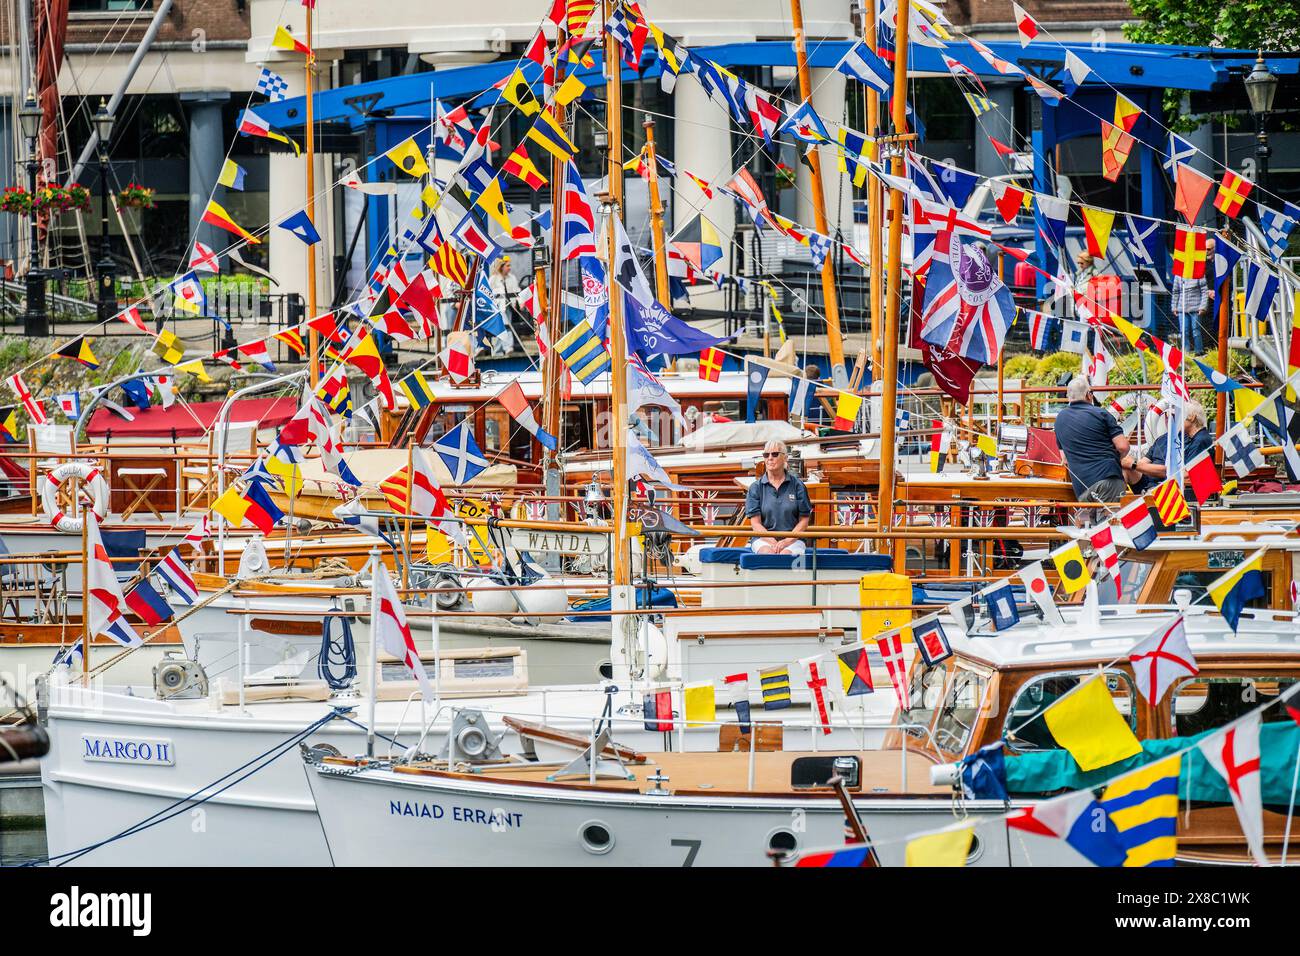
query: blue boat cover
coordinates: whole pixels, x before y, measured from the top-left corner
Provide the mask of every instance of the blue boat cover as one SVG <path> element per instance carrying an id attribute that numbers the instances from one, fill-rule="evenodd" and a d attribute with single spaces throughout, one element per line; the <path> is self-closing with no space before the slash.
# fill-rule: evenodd
<path id="1" fill-rule="evenodd" d="M 678 603 L 674 593 L 669 588 L 654 588 L 647 605 L 645 588 L 636 588 L 637 608 L 656 607 L 677 607 Z M 611 602 L 609 598 L 603 598 L 579 602 L 571 605 L 570 610 L 588 612 L 610 610 Z M 575 623 L 609 621 L 610 617 L 585 613 L 580 616 L 565 619 Z"/>
<path id="2" fill-rule="evenodd" d="M 850 571 L 873 572 L 892 570 L 892 559 L 889 555 L 850 554 L 838 549 L 817 549 L 815 555 L 815 565 L 813 552 L 807 552 L 801 556 L 786 554 L 761 554 L 747 553 L 741 557 L 739 564 L 743 570 L 775 569 L 800 571 L 815 569 L 819 571 Z"/>

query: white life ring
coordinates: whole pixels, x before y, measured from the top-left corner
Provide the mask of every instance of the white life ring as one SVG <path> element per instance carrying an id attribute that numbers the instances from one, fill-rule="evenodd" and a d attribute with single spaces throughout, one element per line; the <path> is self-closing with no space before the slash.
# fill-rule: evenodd
<path id="1" fill-rule="evenodd" d="M 75 477 L 81 480 L 83 487 L 89 487 L 92 501 L 91 509 L 98 521 L 102 521 L 108 511 L 109 487 L 99 467 L 95 464 L 83 462 L 69 462 L 52 469 L 41 484 L 40 494 L 45 521 L 63 533 L 78 534 L 83 530 L 84 521 L 81 517 L 64 513 L 60 508 L 58 500 L 58 490 L 68 478 Z"/>

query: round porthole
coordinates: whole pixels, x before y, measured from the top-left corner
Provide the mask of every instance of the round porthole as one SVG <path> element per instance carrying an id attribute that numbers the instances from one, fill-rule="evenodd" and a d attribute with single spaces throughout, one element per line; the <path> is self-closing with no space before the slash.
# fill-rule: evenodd
<path id="1" fill-rule="evenodd" d="M 604 680 L 610 680 L 613 676 L 613 667 L 611 661 L 603 661 L 597 666 L 597 671 L 600 678 Z"/>
<path id="2" fill-rule="evenodd" d="M 614 847 L 614 838 L 608 827 L 604 824 L 596 821 L 585 823 L 581 828 L 579 834 L 584 848 L 590 853 L 599 855 L 607 853 Z"/>
<path id="3" fill-rule="evenodd" d="M 770 835 L 768 841 L 768 849 L 773 851 L 784 852 L 792 852 L 797 848 L 798 842 L 794 834 L 787 830 L 777 830 Z"/>
<path id="4" fill-rule="evenodd" d="M 984 848 L 978 834 L 972 834 L 971 842 L 966 861 L 966 865 L 970 865 L 976 862 L 982 856 Z"/>

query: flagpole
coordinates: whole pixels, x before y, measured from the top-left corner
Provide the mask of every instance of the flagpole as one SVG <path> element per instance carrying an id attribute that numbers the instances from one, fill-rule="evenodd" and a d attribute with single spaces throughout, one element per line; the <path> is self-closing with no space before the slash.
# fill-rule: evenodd
<path id="1" fill-rule="evenodd" d="M 626 431 L 628 419 L 626 380 L 627 351 L 623 314 L 623 293 L 614 280 L 614 265 L 617 260 L 615 218 L 620 215 L 624 196 L 623 167 L 620 161 L 623 136 L 621 89 L 621 65 L 618 40 L 606 30 L 604 38 L 604 65 L 607 81 L 606 97 L 607 147 L 610 226 L 608 230 L 607 270 L 609 295 L 609 328 L 611 352 L 611 417 L 614 526 L 615 530 L 613 580 L 616 593 L 624 604 L 612 603 L 613 607 L 626 606 L 631 596 L 625 591 L 630 580 L 627 550 L 627 523 Z M 612 7 L 611 0 L 603 0 L 602 9 L 605 22 L 609 19 Z"/>
<path id="2" fill-rule="evenodd" d="M 668 270 L 663 215 L 663 207 L 661 203 L 659 188 L 653 118 L 647 117 L 643 124 L 646 139 L 645 152 L 648 183 L 657 294 L 660 302 L 665 308 L 672 308 Z"/>
<path id="3" fill-rule="evenodd" d="M 890 217 L 888 292 L 886 303 L 886 320 L 883 332 L 881 377 L 882 393 L 879 488 L 878 530 L 887 531 L 892 527 L 895 474 L 895 460 L 898 346 L 901 299 L 901 247 L 904 210 L 904 193 L 892 188 L 890 196 Z M 892 133 L 897 136 L 905 130 L 907 122 L 907 68 L 910 10 L 910 0 L 899 0 L 895 34 L 896 52 L 893 95 Z M 905 176 L 902 139 L 894 142 L 891 173 L 900 179 Z"/>
<path id="4" fill-rule="evenodd" d="M 84 687 L 89 687 L 89 673 L 91 646 L 89 628 L 89 563 L 88 540 L 88 524 L 91 519 L 90 508 L 83 509 L 81 542 L 82 562 L 82 639 L 83 646 L 82 681 Z M 80 480 L 74 476 L 71 480 L 73 491 L 72 506 L 75 512 L 80 494 Z"/>
<path id="5" fill-rule="evenodd" d="M 413 521 L 407 520 L 404 524 L 403 534 L 404 542 L 404 559 L 402 569 L 402 585 L 404 590 L 409 590 L 410 568 L 412 557 L 412 549 Z M 406 486 L 406 511 L 409 517 L 412 513 L 413 479 L 413 452 L 416 438 L 412 432 L 408 445 L 407 479 Z"/>
<path id="6" fill-rule="evenodd" d="M 305 211 L 314 229 L 316 223 L 315 200 L 314 142 L 313 96 L 315 59 L 313 32 L 314 2 L 305 4 L 306 20 L 306 40 L 308 48 L 305 65 L 305 134 L 306 174 L 306 200 Z M 316 264 L 316 246 L 320 243 L 309 243 L 306 248 L 307 268 L 307 319 L 315 319 L 317 309 Z M 319 372 L 317 357 L 319 346 L 319 334 L 314 327 L 308 326 L 308 358 L 310 387 L 314 393 L 318 384 Z"/>
<path id="7" fill-rule="evenodd" d="M 828 254 L 822 264 L 821 275 L 832 383 L 836 388 L 843 388 L 848 384 L 834 275 L 834 257 Z M 791 0 L 791 11 L 801 99 L 811 104 L 812 88 L 806 53 L 806 41 L 800 0 Z M 824 236 L 829 236 L 829 230 L 821 172 L 819 148 L 815 146 L 807 155 L 810 167 L 815 221 L 818 232 Z"/>
<path id="8" fill-rule="evenodd" d="M 881 336 L 883 292 L 883 250 L 881 222 L 882 202 L 881 184 L 876 176 L 868 176 L 868 229 L 870 241 L 869 253 L 871 266 L 869 291 L 870 299 L 870 352 L 872 361 L 873 383 L 882 375 Z M 867 102 L 866 133 L 872 140 L 873 159 L 878 159 L 879 148 L 874 143 L 874 138 L 878 135 L 880 106 L 879 93 L 872 87 L 867 88 Z M 867 37 L 868 45 L 871 50 L 878 53 L 878 4 L 873 0 L 871 25 Z"/>
<path id="9" fill-rule="evenodd" d="M 542 362 L 542 412 L 545 431 L 559 439 L 561 412 L 560 384 L 562 372 L 558 353 L 553 345 L 561 337 L 563 329 L 564 278 L 562 222 L 563 218 L 563 197 L 566 179 L 565 163 L 556 155 L 551 156 L 551 277 L 545 317 L 547 352 Z M 549 520 L 560 520 L 561 477 L 556 452 L 543 448 L 543 493 L 547 498 L 547 516 Z M 567 36 L 566 31 L 558 25 L 553 68 L 553 89 L 559 89 L 566 72 L 564 58 L 559 55 Z M 563 129 L 567 110 L 564 105 L 555 102 L 551 107 L 557 125 Z"/>
<path id="10" fill-rule="evenodd" d="M 379 549 L 375 546 L 369 553 L 372 581 L 370 595 L 370 636 L 369 712 L 366 753 L 368 758 L 373 758 L 376 732 L 377 684 L 378 609 L 379 605 L 378 590 L 378 575 L 386 572 L 383 566 Z"/>

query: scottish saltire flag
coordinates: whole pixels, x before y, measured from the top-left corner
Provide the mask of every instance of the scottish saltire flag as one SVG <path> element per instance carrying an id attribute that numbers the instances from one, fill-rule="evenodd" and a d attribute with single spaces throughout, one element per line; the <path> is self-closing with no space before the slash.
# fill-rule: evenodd
<path id="1" fill-rule="evenodd" d="M 1267 244 L 1267 252 L 1274 261 L 1280 261 L 1288 245 L 1290 235 L 1300 218 L 1300 207 L 1287 201 L 1282 212 L 1260 206 L 1259 223 Z"/>
<path id="2" fill-rule="evenodd" d="M 434 449 L 447 467 L 451 475 L 453 485 L 463 485 L 487 468 L 487 462 L 466 423 L 462 422 L 434 442 Z"/>
<path id="3" fill-rule="evenodd" d="M 1279 288 L 1279 279 L 1276 275 L 1252 260 L 1247 267 L 1245 309 L 1247 314 L 1262 322 L 1267 320 L 1268 314 Z"/>
<path id="4" fill-rule="evenodd" d="M 838 71 L 867 85 L 883 95 L 888 95 L 892 87 L 893 79 L 893 68 L 868 47 L 865 41 L 858 41 L 846 54 L 836 66 Z"/>
<path id="5" fill-rule="evenodd" d="M 575 164 L 571 161 L 566 164 L 566 173 L 561 227 L 562 249 L 561 256 L 565 261 L 585 256 L 595 256 L 595 216 L 582 179 Z"/>
<path id="6" fill-rule="evenodd" d="M 1007 332 L 1015 317 L 1015 307 L 1008 289 L 996 275 L 986 256 L 975 246 L 967 247 L 949 231 L 937 235 L 925 291 L 921 336 L 928 343 L 948 349 L 965 358 L 989 364 L 995 364 Z"/>
<path id="7" fill-rule="evenodd" d="M 1161 232 L 1162 223 L 1157 220 L 1148 220 L 1129 214 L 1124 214 L 1124 218 L 1129 240 L 1129 249 L 1137 264 L 1153 268 L 1156 264 L 1156 256 L 1163 245 L 1163 238 Z M 1140 224 L 1146 222 L 1145 227 Z"/>
<path id="8" fill-rule="evenodd" d="M 261 70 L 255 86 L 256 90 L 263 93 L 272 101 L 282 101 L 287 99 L 288 84 L 283 77 L 264 67 Z"/>
<path id="9" fill-rule="evenodd" d="M 1176 175 L 1178 165 L 1187 163 L 1196 155 L 1197 149 L 1188 141 L 1175 133 L 1171 132 L 1169 136 L 1168 151 L 1163 163 L 1164 168 L 1172 176 Z"/>
<path id="10" fill-rule="evenodd" d="M 188 605 L 194 604 L 198 598 L 197 586 L 187 566 L 181 557 L 178 549 L 174 549 L 155 566 L 154 573 L 167 584 L 173 595 L 182 600 Z"/>

